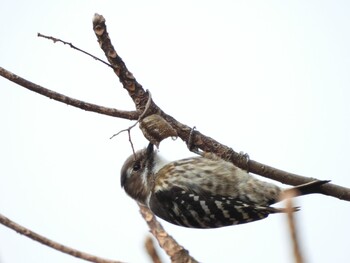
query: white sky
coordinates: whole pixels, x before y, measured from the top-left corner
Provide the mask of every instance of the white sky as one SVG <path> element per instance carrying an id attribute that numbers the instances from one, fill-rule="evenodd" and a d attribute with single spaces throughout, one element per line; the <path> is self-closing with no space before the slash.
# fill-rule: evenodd
<path id="1" fill-rule="evenodd" d="M 138 81 L 151 92 L 157 104 L 180 121 L 222 142 L 236 150 L 248 153 L 252 159 L 292 172 L 307 176 L 328 179 L 339 185 L 350 186 L 350 170 L 348 164 L 350 149 L 350 76 L 349 72 L 350 64 L 350 7 L 348 1 L 181 1 L 167 3 L 163 1 L 1 1 L 0 22 L 0 66 L 45 87 L 81 100 L 126 110 L 134 110 L 132 102 L 111 70 L 105 66 L 65 46 L 36 37 L 37 32 L 61 38 L 103 58 L 92 29 L 92 17 L 95 12 L 104 15 L 114 46 Z M 131 262 L 149 262 L 142 244 L 148 231 L 135 203 L 120 189 L 119 172 L 122 164 L 131 151 L 126 134 L 109 141 L 111 135 L 129 126 L 131 122 L 87 112 L 48 99 L 0 78 L 0 213 L 29 228 L 54 240 L 81 250 L 104 257 Z M 197 259 L 204 262 L 292 262 L 285 215 L 273 215 L 259 222 L 213 230 L 199 230 L 187 229 L 163 223 L 164 227 Z M 349 258 L 350 212 L 348 203 L 326 196 L 313 195 L 296 199 L 296 204 L 303 207 L 296 215 L 301 234 L 303 251 L 308 262 L 346 262 Z M 0 225 L 0 263 L 25 262 L 83 262 L 41 245 Z M 171 160 L 189 155 L 184 144 L 178 140 L 166 142 L 160 148 L 161 154 Z M 136 128 L 132 133 L 135 147 L 140 148 L 148 144 Z"/>

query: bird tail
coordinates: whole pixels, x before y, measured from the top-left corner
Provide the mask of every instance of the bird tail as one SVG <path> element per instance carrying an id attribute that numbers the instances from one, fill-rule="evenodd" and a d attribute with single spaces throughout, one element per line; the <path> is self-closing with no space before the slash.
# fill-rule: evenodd
<path id="1" fill-rule="evenodd" d="M 280 196 L 279 202 L 287 198 L 295 196 L 308 195 L 306 194 L 321 193 L 322 191 L 321 186 L 325 184 L 330 182 L 330 180 L 316 180 L 303 184 L 284 190 Z M 289 211 L 285 208 L 282 208 L 268 207 L 269 213 L 285 213 Z M 300 210 L 300 208 L 298 207 L 293 207 L 291 212 L 295 212 Z"/>
<path id="2" fill-rule="evenodd" d="M 316 193 L 321 193 L 322 189 L 321 187 L 325 184 L 330 182 L 330 180 L 317 180 L 302 184 L 289 189 L 285 190 L 286 192 L 291 191 L 295 192 L 294 191 L 298 192 L 295 194 L 300 195 L 304 195 Z"/>

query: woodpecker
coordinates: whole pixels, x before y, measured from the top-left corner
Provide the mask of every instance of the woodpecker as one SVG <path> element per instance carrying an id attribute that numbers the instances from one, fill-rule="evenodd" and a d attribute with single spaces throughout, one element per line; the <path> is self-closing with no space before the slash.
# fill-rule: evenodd
<path id="1" fill-rule="evenodd" d="M 147 148 L 138 151 L 126 160 L 121 170 L 121 185 L 129 196 L 142 205 L 146 206 L 157 216 L 175 225 L 192 228 L 215 228 L 246 223 L 266 218 L 269 214 L 285 212 L 285 209 L 270 206 L 279 201 L 282 192 L 287 191 L 273 184 L 256 179 L 245 171 L 213 154 L 205 153 L 201 156 L 183 159 L 171 162 L 167 162 L 154 151 L 153 145 L 149 144 Z M 320 186 L 330 181 L 317 180 L 312 182 L 291 188 L 297 190 L 300 195 L 320 192 Z"/>

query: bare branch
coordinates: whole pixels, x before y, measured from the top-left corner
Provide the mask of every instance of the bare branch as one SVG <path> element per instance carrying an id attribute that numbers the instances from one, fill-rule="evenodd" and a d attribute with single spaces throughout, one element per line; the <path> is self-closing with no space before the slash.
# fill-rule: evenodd
<path id="1" fill-rule="evenodd" d="M 42 244 L 62 252 L 84 260 L 97 263 L 120 263 L 120 261 L 116 261 L 102 258 L 77 250 L 61 244 L 49 239 L 34 232 L 14 222 L 8 218 L 0 214 L 0 223 L 23 235 L 27 236 L 27 237 L 36 241 Z"/>
<path id="2" fill-rule="evenodd" d="M 101 48 L 104 52 L 106 57 L 111 65 L 115 73 L 118 77 L 123 86 L 129 93 L 135 104 L 136 108 L 139 113 L 144 112 L 148 99 L 148 95 L 142 87 L 142 85 L 138 83 L 133 75 L 127 68 L 121 57 L 117 53 L 112 44 L 108 34 L 106 26 L 104 17 L 95 13 L 93 20 L 93 29 L 97 38 Z M 147 112 L 148 115 L 150 115 L 158 112 L 151 110 L 157 110 L 154 108 L 154 104 L 153 102 L 149 110 Z"/>
<path id="3" fill-rule="evenodd" d="M 175 239 L 166 232 L 162 226 L 156 219 L 152 212 L 145 206 L 139 205 L 141 214 L 145 220 L 149 227 L 151 232 L 155 237 L 160 245 L 169 256 L 172 262 L 177 263 L 193 263 L 198 261 L 191 257 L 186 249 L 178 244 Z"/>
<path id="4" fill-rule="evenodd" d="M 110 67 L 111 67 L 111 65 L 99 58 L 77 47 L 71 43 L 61 40 L 61 39 L 50 36 L 47 36 L 40 33 L 38 33 L 37 36 L 40 37 L 48 39 L 53 41 L 54 43 L 59 42 L 64 43 L 62 44 L 67 45 L 76 50 L 85 54 L 102 63 Z"/>
<path id="5" fill-rule="evenodd" d="M 144 110 L 148 101 L 147 93 L 143 89 L 141 85 L 132 77 L 130 82 L 125 76 L 133 76 L 126 68 L 125 64 L 115 51 L 110 42 L 104 23 L 101 23 L 97 26 L 94 25 L 95 31 L 104 32 L 106 36 L 99 38 L 102 47 L 109 47 L 104 49 L 106 54 L 112 54 L 111 59 L 116 58 L 114 64 L 112 64 L 114 70 L 118 76 L 123 72 L 124 77 L 119 78 L 123 85 L 129 92 L 133 99 L 137 108 L 140 113 L 133 111 L 123 111 L 105 107 L 77 100 L 42 87 L 24 79 L 0 67 L 0 75 L 15 83 L 35 92 L 56 100 L 88 111 L 92 111 L 110 116 L 134 120 L 138 120 L 140 115 Z M 241 154 L 211 138 L 177 121 L 176 119 L 160 110 L 158 106 L 152 101 L 147 112 L 150 115 L 156 113 L 160 115 L 176 130 L 178 135 L 183 141 L 187 142 L 191 139 L 192 146 L 208 152 L 212 152 L 224 159 L 230 161 L 239 167 L 253 173 L 290 185 L 298 185 L 313 181 L 317 178 L 306 177 L 284 171 L 258 162 L 247 158 L 242 158 Z M 346 201 L 350 201 L 350 189 L 334 184 L 328 183 L 322 187 L 322 194 L 332 196 Z M 107 40 L 108 45 L 102 43 Z"/>
<path id="6" fill-rule="evenodd" d="M 154 243 L 151 236 L 147 236 L 145 242 L 145 247 L 149 255 L 152 260 L 153 263 L 161 263 L 160 257 L 159 256 L 155 248 Z"/>
<path id="7" fill-rule="evenodd" d="M 111 139 L 116 136 L 123 132 L 127 131 L 128 133 L 129 141 L 134 155 L 135 155 L 135 151 L 131 137 L 131 129 L 135 127 L 140 121 L 146 113 L 151 103 L 151 93 L 148 91 L 147 91 L 149 95 L 148 98 L 148 100 L 146 106 L 144 110 L 140 115 L 137 121 L 132 125 L 126 129 L 124 129 L 115 134 L 111 137 L 109 138 Z"/>
<path id="8" fill-rule="evenodd" d="M 207 152 L 212 152 L 224 159 L 230 161 L 242 169 L 248 170 L 253 173 L 291 185 L 298 185 L 309 182 L 314 181 L 315 178 L 304 177 L 296 174 L 290 173 L 268 166 L 247 158 L 242 158 L 242 154 L 236 152 L 232 149 L 205 135 L 179 122 L 174 118 L 164 112 L 152 101 L 150 96 L 136 80 L 114 48 L 109 37 L 103 16 L 96 14 L 93 21 L 93 28 L 100 44 L 110 64 L 103 62 L 113 69 L 123 86 L 129 93 L 135 104 L 137 111 L 124 111 L 100 106 L 77 100 L 56 92 L 50 90 L 26 80 L 0 67 L 0 75 L 30 90 L 53 99 L 88 111 L 92 111 L 110 116 L 134 120 L 138 120 L 142 117 L 147 117 L 146 115 L 158 114 L 164 118 L 176 131 L 179 137 L 188 144 L 189 140 L 193 146 Z M 196 262 L 183 247 L 178 244 L 172 237 L 167 234 L 151 212 L 147 208 L 140 206 L 141 213 L 149 226 L 152 233 L 157 239 L 160 245 L 171 258 L 173 262 Z M 37 234 L 13 222 L 9 219 L 0 215 L 0 223 L 26 236 L 60 251 L 80 258 L 94 262 L 116 262 L 96 257 L 70 248 L 62 245 Z M 333 184 L 326 184 L 321 187 L 322 194 L 332 196 L 343 200 L 350 201 L 350 189 Z M 56 42 L 58 41 L 68 45 L 97 59 L 90 54 L 75 47 L 71 44 L 61 40 L 51 37 L 44 36 L 39 34 L 39 36 L 48 38 Z M 302 262 L 301 254 L 297 250 L 296 234 L 294 232 L 294 245 L 297 262 Z M 128 130 L 130 142 L 130 130 Z"/>
<path id="9" fill-rule="evenodd" d="M 137 120 L 139 116 L 137 112 L 133 111 L 124 111 L 97 105 L 78 100 L 64 95 L 45 88 L 41 86 L 27 80 L 1 67 L 0 68 L 0 75 L 9 80 L 17 84 L 30 90 L 50 98 L 84 110 L 99 113 L 110 116 L 122 118 L 132 120 Z"/>
<path id="10" fill-rule="evenodd" d="M 292 191 L 285 191 L 284 194 L 283 199 L 287 200 L 286 201 L 286 205 L 287 217 L 289 229 L 290 237 L 292 242 L 294 258 L 295 258 L 295 263 L 304 263 L 301 251 L 298 237 L 297 232 L 296 224 L 294 216 L 295 208 L 294 210 L 292 198 L 298 195 L 296 193 Z"/>
<path id="11" fill-rule="evenodd" d="M 220 157 L 233 163 L 237 166 L 245 170 L 290 185 L 299 185 L 316 180 L 316 178 L 304 177 L 296 174 L 290 173 L 268 166 L 247 158 L 242 158 L 242 154 L 236 152 L 232 149 L 207 136 L 203 135 L 199 131 L 195 131 L 190 127 L 179 122 L 171 116 L 165 113 L 152 101 L 150 108 L 147 112 L 150 115 L 156 113 L 160 115 L 176 130 L 179 137 L 187 143 L 190 139 L 193 148 L 198 148 L 204 151 L 214 153 Z M 148 100 L 147 94 L 131 73 L 130 73 L 122 59 L 117 53 L 114 48 L 109 37 L 103 16 L 95 14 L 93 21 L 93 27 L 99 43 L 113 69 L 123 86 L 129 93 L 134 102 L 138 112 L 142 112 Z M 348 188 L 329 183 L 321 187 L 321 194 L 332 196 L 343 200 L 350 201 L 350 189 Z"/>

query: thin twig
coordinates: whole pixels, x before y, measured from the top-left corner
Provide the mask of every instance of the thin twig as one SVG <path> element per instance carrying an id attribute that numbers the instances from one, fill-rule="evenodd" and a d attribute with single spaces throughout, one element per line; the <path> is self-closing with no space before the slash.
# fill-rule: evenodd
<path id="1" fill-rule="evenodd" d="M 131 136 L 131 130 L 128 130 L 128 137 L 132 150 L 134 157 L 136 155 L 134 147 Z"/>
<path id="2" fill-rule="evenodd" d="M 127 131 L 128 133 L 129 142 L 130 142 L 133 153 L 135 156 L 135 150 L 132 142 L 131 135 L 131 129 L 135 127 L 145 115 L 147 112 L 151 104 L 152 98 L 150 91 L 147 90 L 146 92 L 147 92 L 149 96 L 148 95 L 148 100 L 143 112 L 142 113 L 139 117 L 137 121 L 132 125 L 126 129 L 124 129 L 122 130 L 110 137 L 110 139 L 112 139 L 122 133 Z"/>
<path id="3" fill-rule="evenodd" d="M 148 100 L 145 108 L 141 115 L 140 115 L 138 119 L 134 124 L 129 127 L 118 132 L 110 137 L 110 139 L 112 139 L 117 136 L 123 132 L 127 132 L 126 131 L 130 133 L 130 130 L 136 126 L 145 115 L 147 111 L 148 110 L 151 103 L 151 94 L 147 89 L 147 91 L 149 94 Z"/>
<path id="4" fill-rule="evenodd" d="M 147 236 L 145 242 L 145 247 L 149 255 L 152 260 L 153 263 L 161 263 L 160 257 L 159 256 L 155 248 L 154 243 L 151 236 Z"/>
<path id="5" fill-rule="evenodd" d="M 148 95 L 148 97 L 147 102 L 143 111 L 138 120 L 138 122 L 144 118 L 150 107 L 152 100 L 152 95 L 151 93 L 147 88 L 146 92 Z"/>
<path id="6" fill-rule="evenodd" d="M 59 42 L 63 43 L 64 45 L 68 45 L 72 48 L 87 55 L 100 62 L 110 67 L 113 67 L 110 64 L 95 56 L 86 51 L 83 50 L 77 47 L 71 43 L 61 40 L 61 39 L 50 36 L 47 36 L 40 33 L 38 33 L 37 36 L 40 37 L 48 39 L 53 41 L 54 43 Z"/>
<path id="7" fill-rule="evenodd" d="M 0 223 L 23 235 L 27 237 L 59 251 L 73 256 L 87 261 L 98 263 L 120 263 L 120 261 L 117 261 L 106 259 L 89 254 L 69 247 L 61 244 L 49 239 L 26 228 L 14 222 L 8 218 L 0 214 Z"/>
<path id="8" fill-rule="evenodd" d="M 292 243 L 295 262 L 296 263 L 303 263 L 303 257 L 301 252 L 300 245 L 297 233 L 296 222 L 294 217 L 295 207 L 294 209 L 292 198 L 298 195 L 295 192 L 291 191 L 286 191 L 283 197 L 286 201 L 286 207 L 288 224 L 289 228 L 290 238 Z"/>

